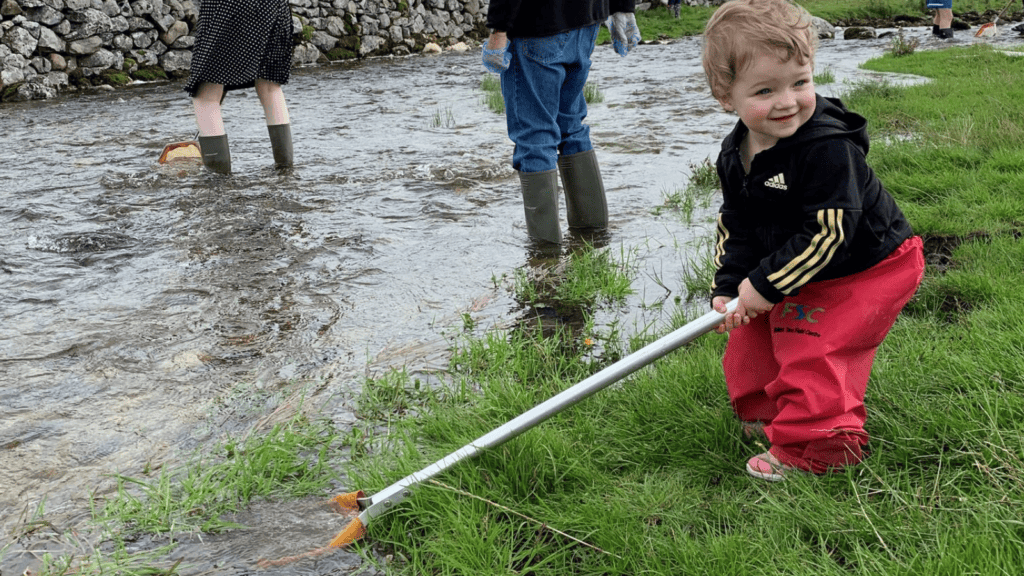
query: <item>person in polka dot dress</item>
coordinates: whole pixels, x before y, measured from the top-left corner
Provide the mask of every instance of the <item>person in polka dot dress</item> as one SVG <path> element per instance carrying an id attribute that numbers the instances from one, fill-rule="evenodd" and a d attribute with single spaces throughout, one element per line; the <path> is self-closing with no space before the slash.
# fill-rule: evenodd
<path id="1" fill-rule="evenodd" d="M 226 91 L 254 87 L 264 109 L 276 167 L 287 167 L 293 164 L 293 155 L 290 120 L 282 86 L 288 82 L 291 68 L 293 46 L 291 10 L 287 0 L 201 0 L 189 78 L 184 89 L 192 98 L 199 132 L 199 142 L 204 164 L 210 170 L 225 174 L 231 173 L 231 162 L 227 137 L 221 111 L 221 103 Z"/>

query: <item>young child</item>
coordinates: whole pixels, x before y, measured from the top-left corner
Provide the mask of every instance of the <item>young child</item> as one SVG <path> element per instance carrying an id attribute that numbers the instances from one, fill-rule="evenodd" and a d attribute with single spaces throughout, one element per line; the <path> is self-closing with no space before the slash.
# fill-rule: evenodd
<path id="1" fill-rule="evenodd" d="M 816 95 L 813 83 L 813 63 L 817 38 L 807 11 L 785 0 L 730 0 L 719 8 L 705 26 L 703 64 L 713 96 L 740 120 L 724 141 L 716 164 L 725 199 L 718 218 L 712 308 L 724 313 L 726 302 L 739 297 L 738 307 L 717 330 L 730 333 L 723 364 L 731 404 L 747 430 L 761 424 L 772 448 L 746 462 L 749 475 L 774 482 L 796 469 L 818 473 L 862 461 L 866 444 L 864 394 L 876 350 L 921 281 L 924 268 L 922 242 L 865 160 L 869 145 L 865 118 L 847 110 L 839 100 Z"/>

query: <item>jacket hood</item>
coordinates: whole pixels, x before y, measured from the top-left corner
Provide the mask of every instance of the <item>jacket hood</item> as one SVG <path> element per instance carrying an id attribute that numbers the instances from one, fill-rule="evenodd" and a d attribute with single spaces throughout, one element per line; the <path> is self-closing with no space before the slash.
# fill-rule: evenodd
<path id="1" fill-rule="evenodd" d="M 819 93 L 816 97 L 815 111 L 810 119 L 791 136 L 779 140 L 771 150 L 781 150 L 796 145 L 802 145 L 815 140 L 840 136 L 847 138 L 861 148 L 866 156 L 869 148 L 866 119 L 847 109 L 840 99 L 821 96 Z M 734 129 L 723 141 L 722 150 L 726 152 L 737 149 L 748 131 L 742 121 L 738 121 Z"/>

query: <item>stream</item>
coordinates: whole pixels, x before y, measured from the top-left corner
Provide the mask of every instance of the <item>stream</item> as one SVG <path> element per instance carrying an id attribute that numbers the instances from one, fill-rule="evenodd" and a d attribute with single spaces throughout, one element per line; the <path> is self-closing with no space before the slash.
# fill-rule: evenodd
<path id="1" fill-rule="evenodd" d="M 486 74 L 477 49 L 295 69 L 285 92 L 292 119 L 296 164 L 291 171 L 275 172 L 260 105 L 253 91 L 231 92 L 223 105 L 235 174 L 216 177 L 194 165 L 156 163 L 164 144 L 194 137 L 192 106 L 178 83 L 140 84 L 123 89 L 0 106 L 0 365 L 0 573 L 13 575 L 38 565 L 42 552 L 65 553 L 56 541 L 28 536 L 15 539 L 26 522 L 41 517 L 62 530 L 83 526 L 90 517 L 90 501 L 115 489 L 114 474 L 140 475 L 145 468 L 180 464 L 196 449 L 291 418 L 297 411 L 314 410 L 344 433 L 357 422 L 352 405 L 364 381 L 397 367 L 427 378 L 445 368 L 452 334 L 462 332 L 468 317 L 478 333 L 513 322 L 522 312 L 506 281 L 530 262 L 522 207 L 503 116 L 488 109 L 479 83 Z M 717 205 L 701 208 L 691 224 L 673 211 L 656 212 L 668 193 L 685 188 L 694 166 L 715 155 L 735 120 L 709 96 L 696 37 L 673 42 L 639 46 L 623 60 L 608 45 L 597 47 L 590 79 L 604 95 L 587 116 L 603 173 L 611 220 L 607 242 L 613 254 L 633 251 L 637 274 L 626 307 L 609 312 L 626 332 L 659 328 L 669 320 L 692 254 L 707 247 Z M 172 554 L 181 574 L 250 574 L 259 560 L 295 554 L 323 545 L 348 521 L 327 511 L 320 499 L 255 503 L 235 519 L 249 529 L 184 541 Z M 865 80 L 921 81 L 859 70 L 859 64 L 886 51 L 886 38 L 860 41 L 822 40 L 815 68 L 832 70 L 837 80 L 817 90 L 831 96 Z M 340 551 L 261 572 L 295 574 L 378 573 L 356 553 Z M 944 46 L 923 27 L 904 31 L 922 40 L 922 49 Z M 962 31 L 953 45 L 982 41 L 1014 43 L 1012 38 L 975 39 Z"/>

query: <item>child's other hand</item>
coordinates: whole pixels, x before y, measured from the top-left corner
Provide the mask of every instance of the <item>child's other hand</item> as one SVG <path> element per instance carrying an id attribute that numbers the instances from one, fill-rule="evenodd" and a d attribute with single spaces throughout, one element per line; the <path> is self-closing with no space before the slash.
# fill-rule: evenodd
<path id="1" fill-rule="evenodd" d="M 712 306 L 715 311 L 725 315 L 723 322 L 714 330 L 720 334 L 726 333 L 739 326 L 749 322 L 749 320 L 740 308 L 742 301 L 738 304 L 736 310 L 732 313 L 727 314 L 726 304 L 733 299 L 725 296 L 715 296 L 712 301 Z"/>

